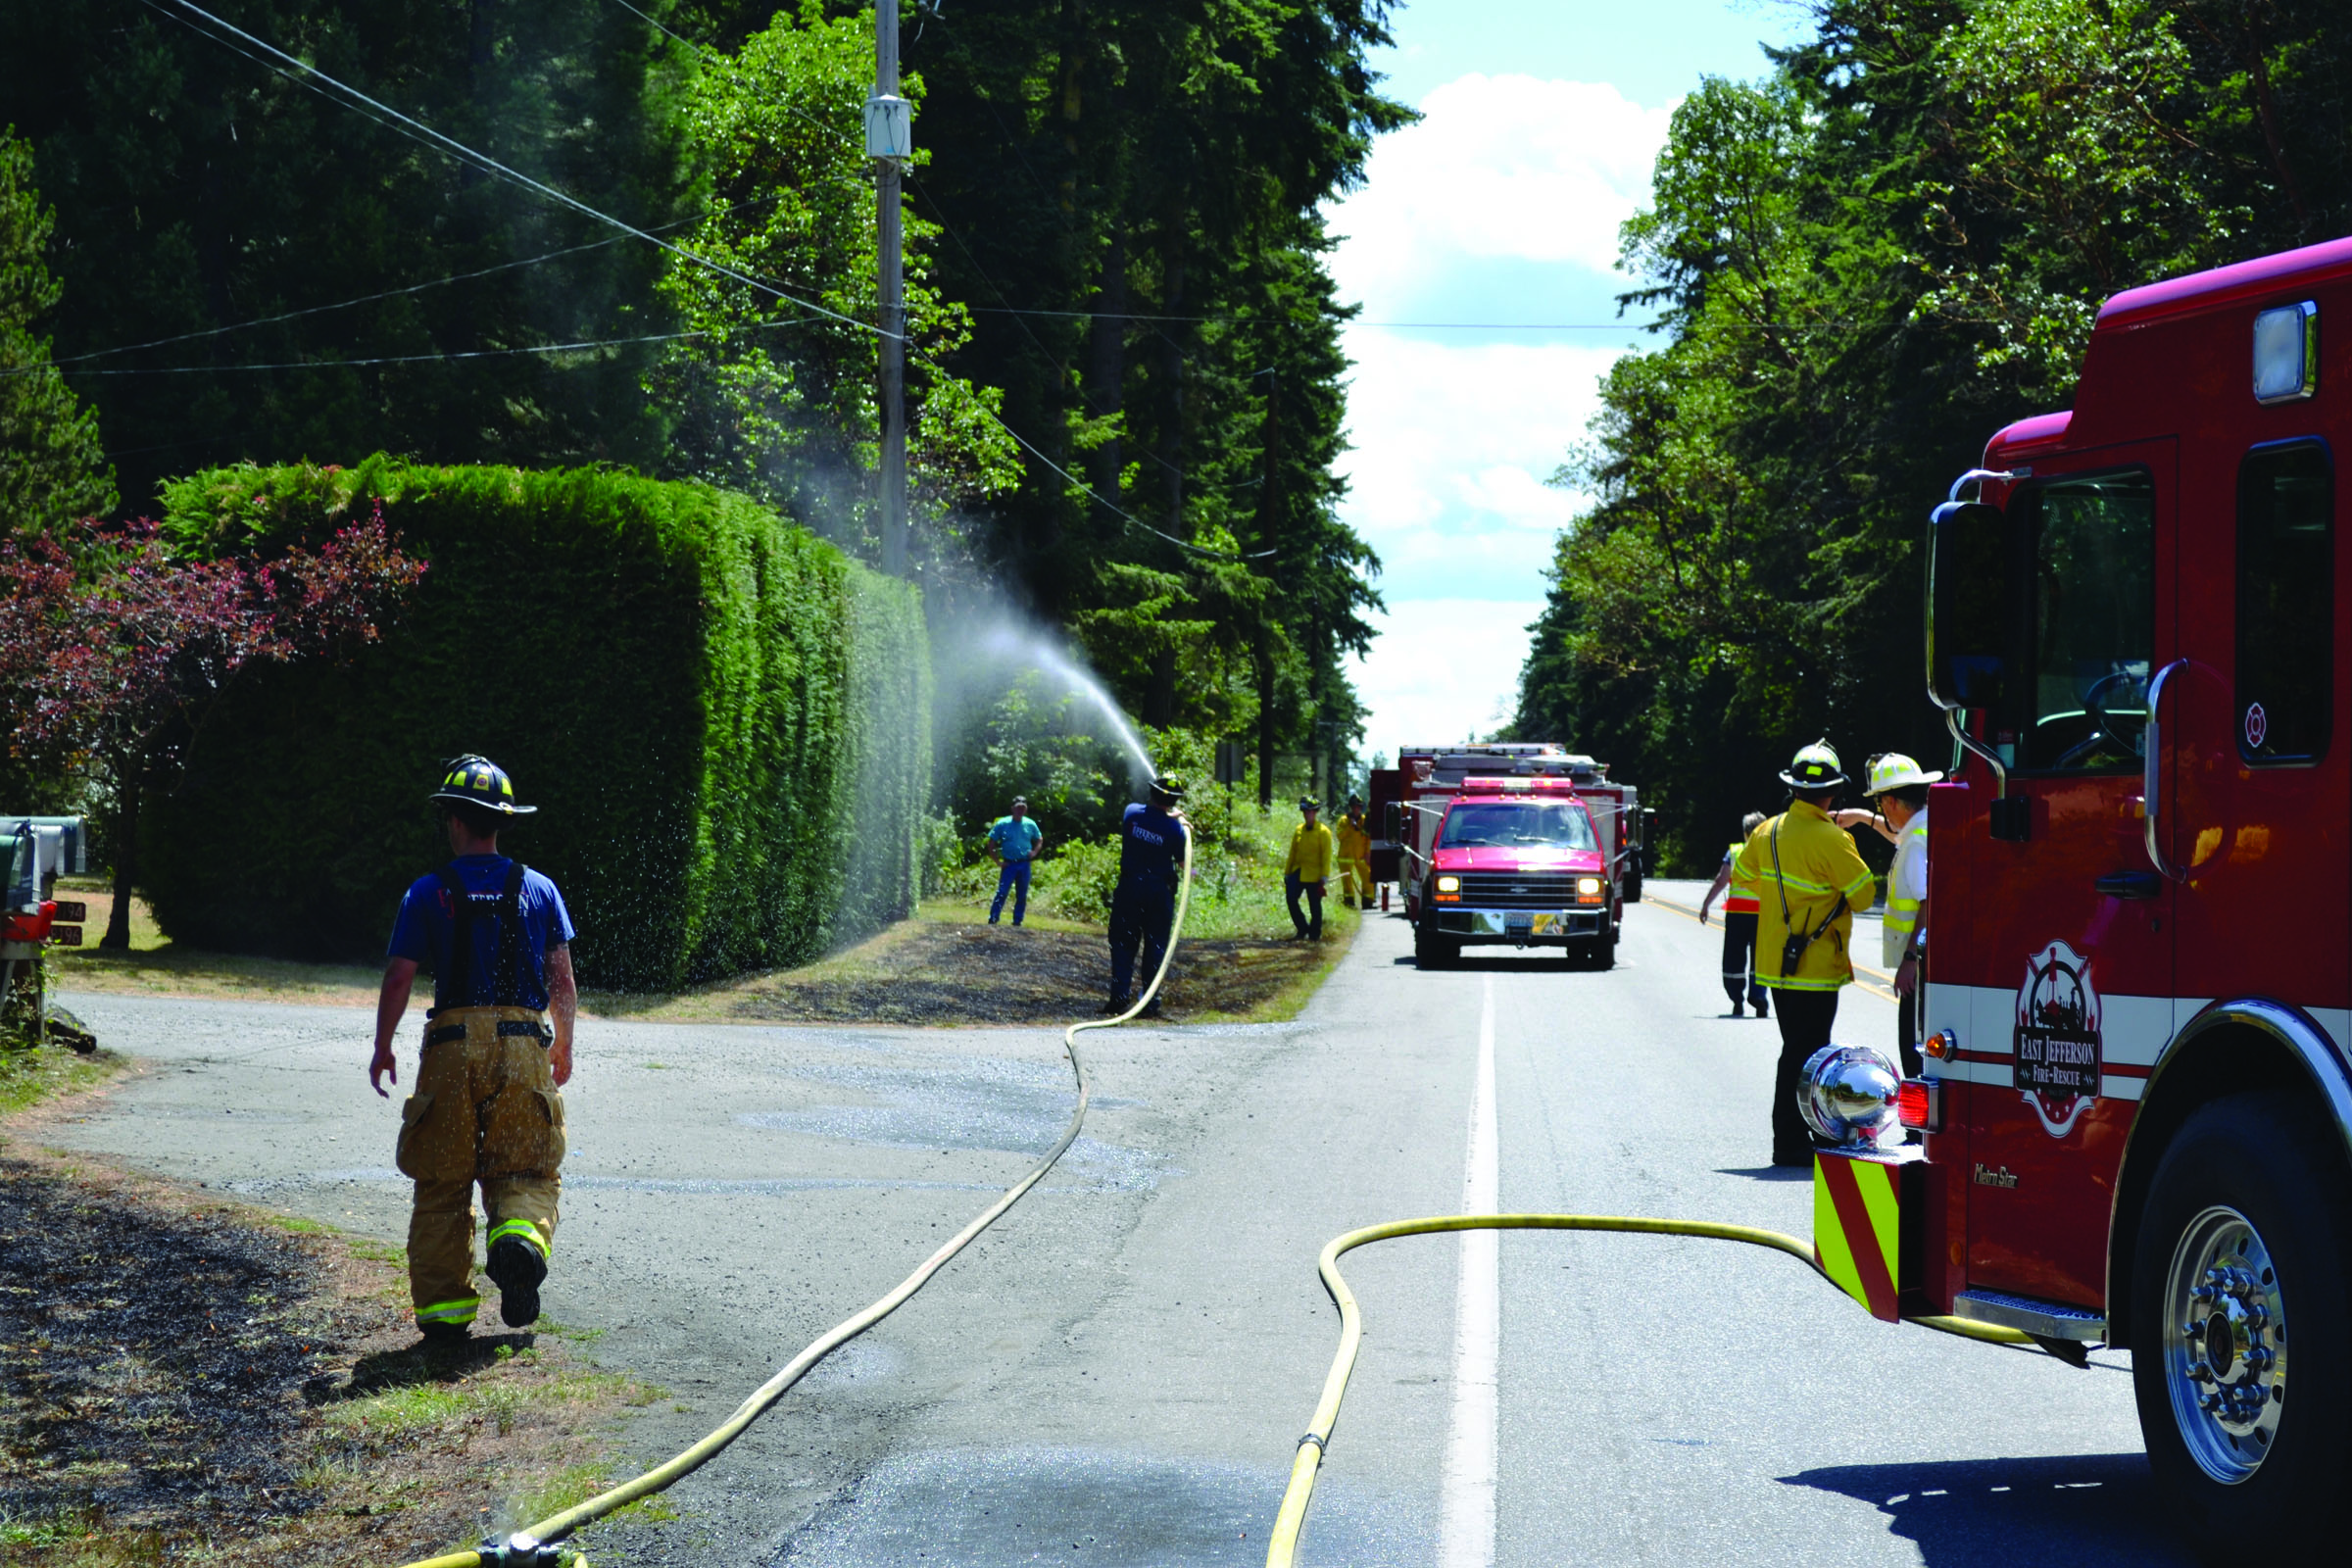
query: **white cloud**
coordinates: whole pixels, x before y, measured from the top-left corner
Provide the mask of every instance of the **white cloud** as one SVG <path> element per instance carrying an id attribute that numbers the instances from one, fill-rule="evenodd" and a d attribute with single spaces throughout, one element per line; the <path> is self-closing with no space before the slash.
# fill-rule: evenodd
<path id="1" fill-rule="evenodd" d="M 1333 211 L 1333 271 L 1345 296 L 1363 303 L 1365 323 L 1350 327 L 1347 519 L 1384 559 L 1378 586 L 1389 607 L 1377 641 L 1351 672 L 1371 715 L 1363 749 L 1394 755 L 1399 744 L 1447 741 L 1490 730 L 1510 711 L 1557 535 L 1585 501 L 1545 484 L 1598 410 L 1598 384 L 1624 344 L 1544 334 L 1528 341 L 1405 332 L 1375 324 L 1384 321 L 1582 321 L 1607 319 L 1627 281 L 1613 271 L 1619 225 L 1647 199 L 1651 167 L 1667 132 L 1672 108 L 1644 109 L 1611 86 L 1475 74 L 1447 82 L 1423 98 L 1424 121 L 1376 144 L 1363 187 Z"/>
<path id="2" fill-rule="evenodd" d="M 1342 463 L 1351 486 L 1343 514 L 1384 559 L 1381 591 L 1393 601 L 1481 595 L 1521 600 L 1543 592 L 1538 575 L 1580 500 L 1544 484 L 1598 408 L 1598 381 L 1621 350 L 1564 344 L 1436 345 L 1372 328 L 1354 328 L 1347 343 L 1357 364 L 1348 403 L 1351 451 Z"/>
<path id="3" fill-rule="evenodd" d="M 1652 166 L 1667 133 L 1672 108 L 1643 109 L 1612 85 L 1472 74 L 1434 89 L 1422 103 L 1423 121 L 1377 142 L 1368 162 L 1366 184 L 1334 208 L 1332 229 L 1347 238 L 1333 260 L 1343 292 L 1367 304 L 1371 319 L 1381 319 L 1460 258 L 1510 259 L 1566 264 L 1607 274 L 1615 265 L 1618 226 L 1646 199 Z"/>
<path id="4" fill-rule="evenodd" d="M 1370 654 L 1350 666 L 1350 674 L 1370 715 L 1361 749 L 1366 756 L 1379 751 L 1393 761 L 1401 745 L 1450 742 L 1489 731 L 1515 707 L 1518 673 L 1528 649 L 1527 625 L 1543 611 L 1542 600 L 1511 602 L 1483 599 L 1420 600 L 1392 606 Z"/>

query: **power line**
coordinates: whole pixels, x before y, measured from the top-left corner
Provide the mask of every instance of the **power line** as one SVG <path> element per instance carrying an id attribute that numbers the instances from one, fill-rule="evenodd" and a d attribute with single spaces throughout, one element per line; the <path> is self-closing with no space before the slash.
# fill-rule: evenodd
<path id="1" fill-rule="evenodd" d="M 336 302 L 138 343 L 90 351 L 49 362 L 60 366 L 225 334 L 441 287 L 617 244 L 632 236 L 617 234 L 608 238 L 497 265 Z M 760 194 L 719 209 L 716 215 L 701 214 L 659 226 L 656 233 L 703 222 L 712 216 L 724 217 L 771 198 Z M 27 372 L 21 370 L 0 370 L 0 375 Z"/>
<path id="2" fill-rule="evenodd" d="M 268 68 L 283 75 L 288 66 L 345 94 L 353 108 L 363 106 L 416 138 L 442 149 L 475 167 L 700 267 L 847 325 L 881 335 L 881 329 L 797 296 L 727 266 L 689 251 L 512 168 L 382 103 L 294 56 L 239 28 L 188 0 L 142 0 L 159 11 L 167 2 L 248 43 L 285 64 Z"/>
<path id="3" fill-rule="evenodd" d="M 619 243 L 628 236 L 617 236 L 427 281 L 380 291 L 332 304 L 311 307 L 248 320 L 127 345 L 90 351 L 50 362 L 62 366 L 244 330 L 432 289 Z"/>
<path id="4" fill-rule="evenodd" d="M 511 348 L 331 360 L 326 359 L 268 364 L 243 364 L 82 369 L 70 373 L 88 376 L 121 376 L 212 373 L 327 368 L 467 360 L 582 351 L 643 343 L 671 341 L 714 335 L 709 329 Z M 795 321 L 760 323 L 763 326 L 796 324 Z"/>
<path id="5" fill-rule="evenodd" d="M 141 0 L 161 12 L 167 2 L 284 63 L 267 68 L 296 80 L 286 67 L 333 87 L 350 101 L 344 106 L 378 117 L 393 127 L 491 173 L 684 260 L 826 318 L 875 335 L 904 337 L 795 295 L 732 268 L 687 250 L 507 166 L 354 88 L 317 68 L 210 13 L 190 0 Z M 1060 466 L 982 402 L 981 412 L 1041 463 L 1127 522 L 1193 554 L 1213 559 L 1258 559 L 1275 554 L 1271 550 L 1250 556 L 1207 550 L 1134 517 Z M 944 375 L 944 369 L 918 348 L 915 355 Z M 478 351 L 476 357 L 543 350 Z M 244 54 L 215 34 L 211 40 Z"/>
<path id="6" fill-rule="evenodd" d="M 644 21 L 677 42 L 699 50 L 704 46 L 676 32 L 654 17 L 623 0 L 612 0 L 617 5 Z"/>

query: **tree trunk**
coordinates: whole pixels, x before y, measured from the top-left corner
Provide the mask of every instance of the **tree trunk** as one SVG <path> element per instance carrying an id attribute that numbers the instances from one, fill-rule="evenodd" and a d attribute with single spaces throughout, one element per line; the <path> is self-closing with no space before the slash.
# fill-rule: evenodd
<path id="1" fill-rule="evenodd" d="M 1145 701 L 1143 718 L 1147 724 L 1156 728 L 1170 727 L 1175 721 L 1176 655 L 1173 647 L 1163 647 L 1154 655 Z"/>
<path id="2" fill-rule="evenodd" d="M 97 946 L 102 950 L 127 951 L 130 945 L 130 904 L 135 880 L 141 789 L 136 781 L 122 784 L 122 803 L 115 821 L 113 899 L 107 927 Z"/>
<path id="3" fill-rule="evenodd" d="M 1275 704 L 1275 666 L 1270 630 L 1261 625 L 1254 643 L 1253 653 L 1258 698 L 1257 749 L 1258 802 L 1261 809 L 1271 809 L 1273 798 L 1276 734 Z"/>
<path id="4" fill-rule="evenodd" d="M 1168 532 L 1181 540 L 1192 537 L 1185 518 L 1184 449 L 1186 348 L 1191 334 L 1186 323 L 1179 319 L 1168 321 L 1161 335 L 1165 407 L 1161 434 L 1161 452 Z M 1166 269 L 1167 284 L 1163 312 L 1173 318 L 1181 317 L 1189 307 L 1180 217 L 1170 221 Z"/>
<path id="5" fill-rule="evenodd" d="M 1094 308 L 1097 313 L 1091 324 L 1090 363 L 1087 388 L 1088 416 L 1098 418 L 1116 417 L 1123 408 L 1125 315 L 1127 308 L 1125 228 L 1114 220 L 1103 251 Z M 1089 483 L 1102 504 L 1096 509 L 1096 521 L 1105 537 L 1115 536 L 1121 520 L 1109 509 L 1118 503 L 1122 463 L 1122 444 L 1115 432 L 1089 456 Z"/>

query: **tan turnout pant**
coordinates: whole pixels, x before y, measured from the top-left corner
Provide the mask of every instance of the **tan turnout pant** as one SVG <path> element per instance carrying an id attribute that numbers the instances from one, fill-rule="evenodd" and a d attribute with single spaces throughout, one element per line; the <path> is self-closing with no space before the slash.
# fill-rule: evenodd
<path id="1" fill-rule="evenodd" d="M 518 1235 L 546 1255 L 558 1221 L 559 1167 L 565 1149 L 564 1107 L 549 1065 L 544 1013 L 521 1007 L 442 1008 L 429 1019 L 415 1091 L 404 1103 L 396 1164 L 416 1182 L 408 1249 L 413 1302 L 418 1323 L 469 1324 L 479 1303 L 473 1283 L 473 1187 L 479 1184 L 493 1247 L 503 1236 Z"/>

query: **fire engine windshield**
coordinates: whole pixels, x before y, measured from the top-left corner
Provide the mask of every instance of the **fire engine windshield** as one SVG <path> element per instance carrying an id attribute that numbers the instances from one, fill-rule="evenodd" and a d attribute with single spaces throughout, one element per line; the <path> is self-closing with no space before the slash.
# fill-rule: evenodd
<path id="1" fill-rule="evenodd" d="M 1563 800 L 1492 803 L 1466 803 L 1455 806 L 1446 818 L 1439 848 L 1481 847 L 1591 850 L 1596 848 L 1589 815 L 1578 806 Z"/>

